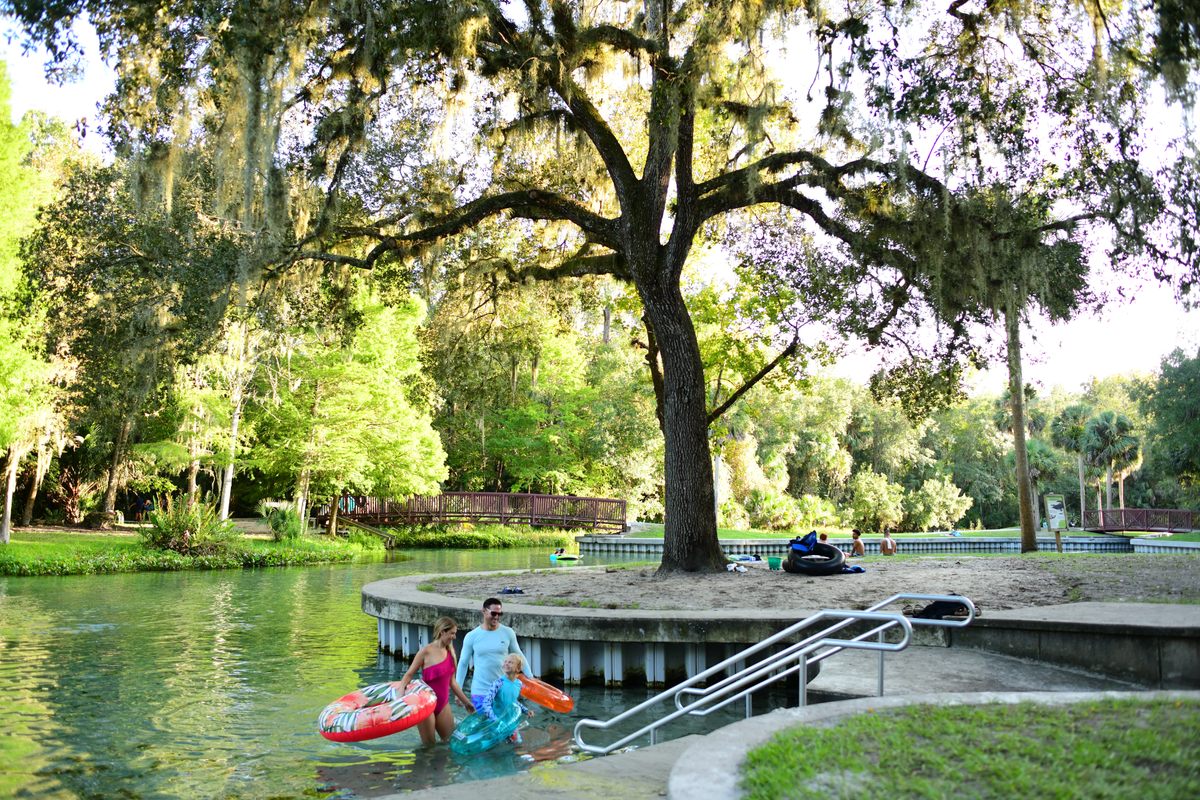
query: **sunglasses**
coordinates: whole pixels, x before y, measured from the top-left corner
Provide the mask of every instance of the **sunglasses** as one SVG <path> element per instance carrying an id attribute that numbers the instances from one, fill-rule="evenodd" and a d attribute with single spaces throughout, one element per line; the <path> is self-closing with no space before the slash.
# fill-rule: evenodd
<path id="1" fill-rule="evenodd" d="M 497 611 L 489 610 L 487 613 L 493 617 L 499 618 L 503 615 L 504 611 Z"/>

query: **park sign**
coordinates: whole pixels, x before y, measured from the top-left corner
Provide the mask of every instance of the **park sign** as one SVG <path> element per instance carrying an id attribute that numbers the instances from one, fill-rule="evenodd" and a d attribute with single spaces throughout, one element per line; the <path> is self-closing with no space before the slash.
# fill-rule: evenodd
<path id="1" fill-rule="evenodd" d="M 1060 494 L 1048 494 L 1044 496 L 1046 508 L 1046 518 L 1049 530 L 1063 530 L 1069 527 L 1065 506 L 1065 497 Z"/>

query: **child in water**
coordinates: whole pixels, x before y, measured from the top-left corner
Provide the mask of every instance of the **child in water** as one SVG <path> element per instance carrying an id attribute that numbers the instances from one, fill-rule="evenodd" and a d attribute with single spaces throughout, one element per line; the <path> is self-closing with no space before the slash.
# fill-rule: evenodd
<path id="1" fill-rule="evenodd" d="M 519 701 L 522 683 L 517 679 L 524 669 L 524 659 L 520 654 L 510 653 L 502 662 L 503 675 L 494 682 L 487 692 L 482 703 L 477 710 L 483 713 L 492 720 L 496 720 L 500 715 L 507 715 L 510 709 L 514 706 L 529 717 L 534 713 Z"/>

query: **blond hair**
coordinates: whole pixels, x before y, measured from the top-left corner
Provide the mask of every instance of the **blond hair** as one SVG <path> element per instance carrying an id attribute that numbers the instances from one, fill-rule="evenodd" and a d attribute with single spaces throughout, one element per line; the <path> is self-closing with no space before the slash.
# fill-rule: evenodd
<path id="1" fill-rule="evenodd" d="M 525 659 L 520 653 L 510 653 L 503 659 L 502 663 L 506 662 L 510 659 L 516 660 L 518 671 L 523 671 L 525 666 Z"/>
<path id="2" fill-rule="evenodd" d="M 443 634 L 450 630 L 457 628 L 458 626 L 455 620 L 447 616 L 443 616 L 436 619 L 433 625 L 433 639 L 436 640 Z M 457 664 L 456 654 L 452 642 L 447 649 L 452 660 L 455 665 Z"/>

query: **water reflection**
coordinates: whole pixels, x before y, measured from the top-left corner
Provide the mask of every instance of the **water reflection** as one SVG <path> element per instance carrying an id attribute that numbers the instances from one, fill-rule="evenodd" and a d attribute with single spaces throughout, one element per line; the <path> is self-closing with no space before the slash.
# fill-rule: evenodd
<path id="1" fill-rule="evenodd" d="M 162 573 L 54 578 L 0 578 L 0 796 L 51 798 L 132 797 L 371 797 L 402 790 L 511 774 L 534 763 L 571 756 L 571 727 L 582 716 L 610 715 L 645 698 L 645 692 L 579 691 L 573 714 L 538 713 L 517 744 L 502 745 L 484 757 L 459 761 L 443 746 L 422 748 L 415 731 L 352 745 L 329 742 L 315 733 L 316 714 L 331 700 L 361 685 L 399 678 L 407 665 L 377 651 L 375 620 L 360 611 L 360 588 L 370 581 L 403 574 L 552 566 L 545 550 L 512 551 L 411 551 L 411 560 L 360 565 L 219 572 Z"/>

